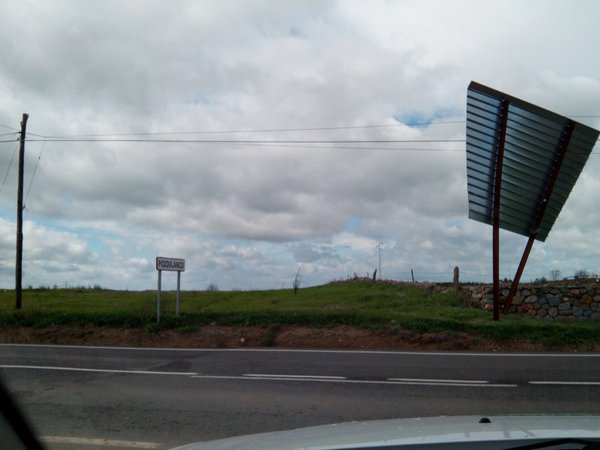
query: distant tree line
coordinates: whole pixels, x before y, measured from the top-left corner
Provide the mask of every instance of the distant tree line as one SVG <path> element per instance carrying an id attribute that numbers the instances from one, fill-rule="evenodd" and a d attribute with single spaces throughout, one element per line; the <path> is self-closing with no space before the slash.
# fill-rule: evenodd
<path id="1" fill-rule="evenodd" d="M 40 285 L 36 287 L 29 285 L 27 287 L 28 290 L 41 290 L 46 291 L 62 289 L 77 290 L 87 290 L 94 291 L 107 290 L 98 284 L 93 285 L 69 285 L 65 283 L 65 285 L 61 286 L 54 284 L 51 286 Z"/>

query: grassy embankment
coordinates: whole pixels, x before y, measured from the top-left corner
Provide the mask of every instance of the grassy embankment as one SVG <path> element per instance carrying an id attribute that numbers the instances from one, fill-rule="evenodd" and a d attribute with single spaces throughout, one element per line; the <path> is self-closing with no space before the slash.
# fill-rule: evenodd
<path id="1" fill-rule="evenodd" d="M 143 328 L 153 331 L 168 328 L 186 332 L 192 331 L 205 324 L 245 326 L 302 325 L 320 327 L 343 325 L 375 329 L 384 329 L 390 332 L 403 329 L 419 332 L 469 333 L 473 335 L 502 340 L 521 338 L 551 346 L 564 344 L 577 345 L 600 342 L 600 323 L 583 323 L 549 322 L 523 317 L 502 317 L 500 322 L 492 322 L 490 313 L 463 306 L 460 298 L 451 293 L 436 293 L 413 286 L 395 286 L 365 282 L 351 282 L 300 289 L 296 295 L 290 290 L 217 292 L 181 292 L 181 317 L 175 317 L 175 292 L 162 292 L 161 324 L 156 324 L 156 293 L 152 291 L 133 292 L 87 289 L 33 289 L 23 290 L 23 309 L 15 312 L 13 291 L 0 292 L 0 326 L 18 325 L 39 328 L 55 325 L 83 326 L 90 325 L 123 328 Z"/>

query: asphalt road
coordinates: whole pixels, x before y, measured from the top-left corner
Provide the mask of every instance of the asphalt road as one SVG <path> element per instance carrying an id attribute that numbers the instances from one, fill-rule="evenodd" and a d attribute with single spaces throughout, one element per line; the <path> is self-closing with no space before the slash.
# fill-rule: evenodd
<path id="1" fill-rule="evenodd" d="M 0 345 L 0 372 L 39 434 L 51 448 L 167 448 L 185 443 L 241 434 L 285 429 L 343 421 L 406 417 L 473 414 L 480 415 L 535 413 L 600 413 L 600 355 L 572 354 L 483 354 L 479 353 L 268 350 L 196 350 Z"/>

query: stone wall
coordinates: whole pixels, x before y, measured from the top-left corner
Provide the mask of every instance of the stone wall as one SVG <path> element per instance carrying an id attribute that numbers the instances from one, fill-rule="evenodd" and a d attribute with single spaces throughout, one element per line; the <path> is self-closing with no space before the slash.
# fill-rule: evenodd
<path id="1" fill-rule="evenodd" d="M 594 281 L 577 283 L 571 282 L 555 282 L 535 285 L 531 284 L 525 284 L 520 286 L 513 300 L 510 312 L 546 320 L 562 320 L 577 321 L 600 320 L 600 283 Z M 493 294 L 492 285 L 462 285 L 462 291 L 466 293 L 472 305 L 488 310 L 493 310 Z M 502 283 L 501 303 L 509 291 L 510 285 Z"/>

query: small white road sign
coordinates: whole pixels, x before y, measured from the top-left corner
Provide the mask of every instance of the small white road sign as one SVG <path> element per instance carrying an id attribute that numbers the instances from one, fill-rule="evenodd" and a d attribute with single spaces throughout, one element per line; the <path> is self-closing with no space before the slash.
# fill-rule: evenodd
<path id="1" fill-rule="evenodd" d="M 172 258 L 160 257 L 156 257 L 156 270 L 161 271 L 174 271 L 181 272 L 185 271 L 185 259 Z"/>

